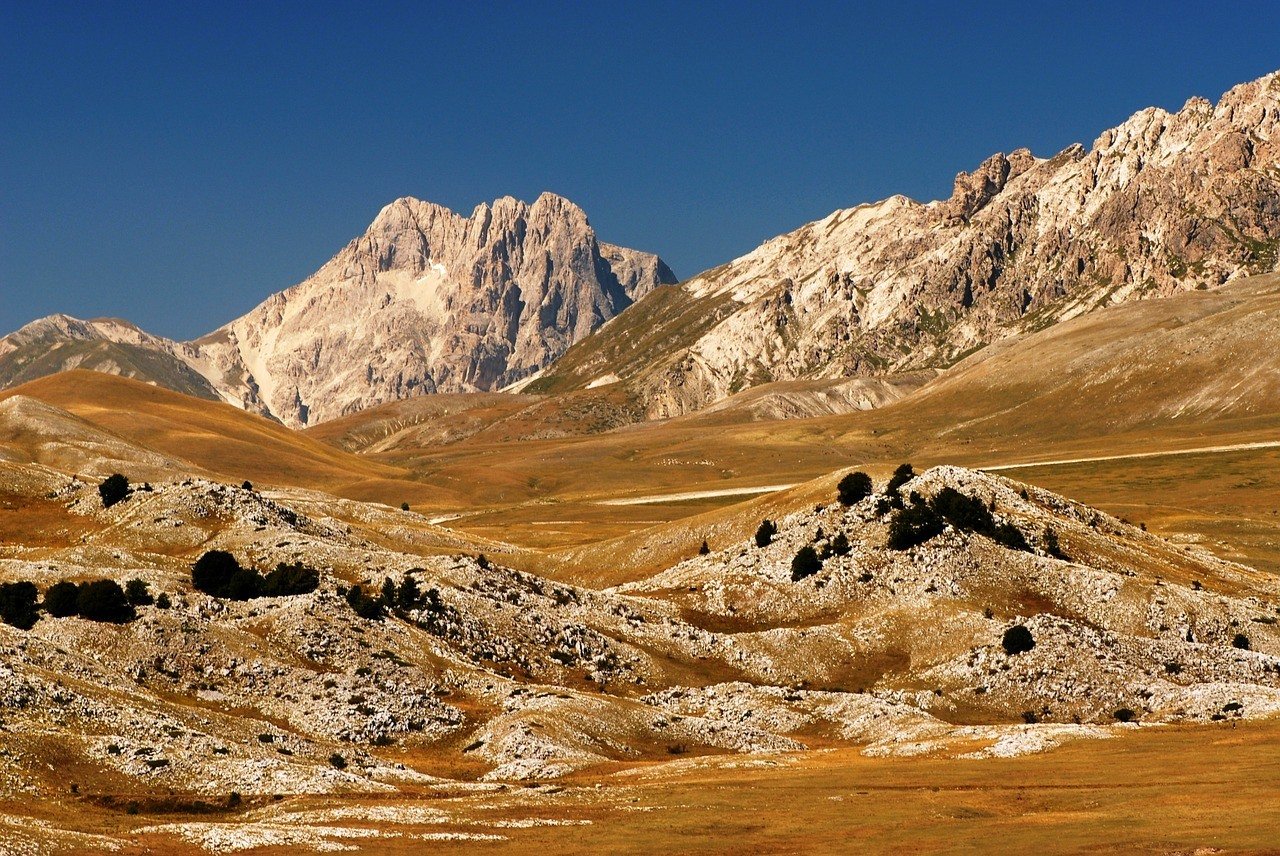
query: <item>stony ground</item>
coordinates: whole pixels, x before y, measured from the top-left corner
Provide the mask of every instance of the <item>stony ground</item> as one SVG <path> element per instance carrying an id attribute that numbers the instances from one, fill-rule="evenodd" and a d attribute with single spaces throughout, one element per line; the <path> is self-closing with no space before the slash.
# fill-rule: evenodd
<path id="1" fill-rule="evenodd" d="M 46 587 L 62 579 L 142 579 L 169 604 L 140 606 L 137 619 L 121 626 L 45 615 L 28 631 L 0 624 L 0 800 L 9 805 L 83 803 L 151 821 L 146 832 L 220 852 L 260 846 L 339 848 L 374 832 L 344 824 L 345 808 L 302 818 L 270 807 L 274 795 L 346 795 L 357 802 L 436 788 L 489 788 L 557 779 L 610 764 L 685 764 L 728 754 L 783 759 L 810 749 L 849 746 L 869 755 L 1011 757 L 1142 724 L 1221 721 L 1273 716 L 1280 708 L 1280 593 L 1268 578 L 1039 489 L 958 468 L 936 467 L 902 486 L 898 497 L 926 501 L 947 487 L 979 500 L 997 523 L 1015 527 L 1025 543 L 1014 549 L 952 524 L 922 545 L 896 551 L 885 543 L 897 501 L 883 490 L 849 506 L 833 501 L 782 516 L 771 544 L 748 541 L 691 558 L 647 579 L 603 591 L 569 585 L 484 560 L 478 550 L 502 545 L 470 542 L 406 512 L 298 491 L 267 493 L 194 478 L 136 486 L 126 501 L 104 509 L 94 486 L 38 467 L 5 464 L 7 509 L 45 514 L 58 538 L 0 545 L 0 576 Z M 193 590 L 189 564 L 209 549 L 225 549 L 258 570 L 297 561 L 320 572 L 320 585 L 310 594 L 232 602 Z M 411 577 L 421 596 L 376 618 L 360 617 L 343 596 L 354 584 L 375 595 L 387 579 L 398 589 Z M 821 557 L 817 572 L 793 581 L 792 558 L 808 545 Z M 1015 625 L 1027 628 L 1035 647 L 1009 654 L 1001 639 Z M 17 812 L 7 828 L 35 830 Z M 90 846 L 67 831 L 67 848 Z M 448 836 L 496 834 L 453 829 Z M 351 817 L 377 818 L 367 806 Z"/>

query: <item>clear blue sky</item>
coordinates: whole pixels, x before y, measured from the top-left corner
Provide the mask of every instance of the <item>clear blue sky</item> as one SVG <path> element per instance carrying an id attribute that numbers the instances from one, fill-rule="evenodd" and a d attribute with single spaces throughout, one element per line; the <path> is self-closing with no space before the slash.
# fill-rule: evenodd
<path id="1" fill-rule="evenodd" d="M 423 197 L 463 211 L 505 193 L 530 200 L 546 188 L 581 203 L 603 239 L 661 253 L 683 278 L 747 251 L 762 240 L 843 207 L 901 192 L 923 200 L 948 195 L 953 176 L 994 152 L 1026 145 L 1041 156 L 1084 141 L 1148 104 L 1177 109 L 1191 94 L 1215 98 L 1232 85 L 1280 68 L 1280 3 L 1071 3 L 1049 12 L 1036 3 L 703 3 L 232 3 L 141 5 L 10 0 L 0 3 L 0 333 L 49 312 L 124 316 L 157 333 L 186 338 L 208 331 L 310 273 L 366 226 L 381 206 L 401 194 Z"/>

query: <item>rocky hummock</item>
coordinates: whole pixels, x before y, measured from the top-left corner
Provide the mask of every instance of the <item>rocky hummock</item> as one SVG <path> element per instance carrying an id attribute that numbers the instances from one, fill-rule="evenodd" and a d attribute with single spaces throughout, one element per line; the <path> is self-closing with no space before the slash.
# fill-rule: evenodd
<path id="1" fill-rule="evenodd" d="M 835 212 L 682 284 L 679 301 L 666 294 L 641 302 L 608 329 L 661 327 L 664 334 L 612 340 L 607 330 L 573 349 L 531 389 L 587 388 L 601 377 L 628 381 L 653 418 L 688 412 L 760 382 L 886 374 L 946 366 L 986 344 L 1119 302 L 1214 286 L 1239 276 L 1275 270 L 1280 238 L 1280 72 L 1231 89 L 1216 105 L 1195 97 L 1176 113 L 1150 107 L 1100 135 L 1089 148 L 1076 144 L 1045 160 L 1024 149 L 992 156 L 971 173 L 958 174 L 951 198 L 922 204 L 902 196 Z"/>
<path id="2" fill-rule="evenodd" d="M 1053 493 L 967 470 L 943 466 L 847 506 L 834 501 L 781 516 L 771 541 L 726 544 L 638 582 L 602 591 L 560 582 L 476 557 L 415 549 L 432 528 L 410 513 L 298 491 L 263 493 L 193 478 L 141 486 L 105 510 L 92 486 L 45 469 L 7 465 L 13 492 L 65 507 L 69 527 L 84 531 L 60 549 L 0 546 L 0 575 L 46 588 L 60 579 L 139 578 L 167 596 L 167 607 L 140 605 L 137 619 L 118 626 L 43 615 L 29 631 L 0 624 L 0 729 L 13 737 L 0 794 L 40 794 L 55 786 L 40 759 L 51 747 L 87 761 L 121 792 L 174 789 L 189 793 L 386 792 L 427 777 L 403 760 L 427 753 L 494 781 L 550 777 L 604 762 L 730 752 L 792 752 L 838 740 L 874 754 L 970 752 L 991 755 L 1036 751 L 1073 737 L 1105 736 L 1124 722 L 1202 722 L 1280 713 L 1280 593 L 1273 579 L 1161 538 Z M 319 587 L 311 593 L 231 602 L 191 589 L 189 558 L 211 548 L 226 549 L 257 569 L 297 562 L 319 571 Z M 981 504 L 1004 536 L 949 522 L 921 544 L 897 550 L 885 543 L 899 505 L 925 502 L 950 489 Z M 411 576 L 419 594 L 376 618 L 349 606 L 349 586 L 400 591 Z M 792 557 L 810 547 L 820 560 L 797 580 Z M 1019 627 L 1031 644 L 1009 649 L 1006 634 Z"/>
<path id="3" fill-rule="evenodd" d="M 312 424 L 373 405 L 425 393 L 494 391 L 536 373 L 575 343 L 653 289 L 677 280 L 658 256 L 600 242 L 581 208 L 561 197 L 546 192 L 531 204 L 507 197 L 477 207 L 469 218 L 417 198 L 401 198 L 383 209 L 368 229 L 306 281 L 272 296 L 248 314 L 190 344 L 154 337 L 126 323 L 110 320 L 82 321 L 62 315 L 41 319 L 0 340 L 0 378 L 10 384 L 73 367 L 95 368 L 155 382 L 184 392 L 222 399 L 294 426 Z M 85 359 L 83 343 L 113 343 L 164 365 L 123 370 L 120 359 Z"/>

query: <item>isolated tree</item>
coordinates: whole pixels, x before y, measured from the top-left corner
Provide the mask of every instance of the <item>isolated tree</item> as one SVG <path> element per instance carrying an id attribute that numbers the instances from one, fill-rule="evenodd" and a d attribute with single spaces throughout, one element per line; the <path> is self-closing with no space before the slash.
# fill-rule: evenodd
<path id="1" fill-rule="evenodd" d="M 401 510 L 406 512 L 410 510 L 410 506 L 408 502 L 402 502 L 400 506 Z"/>
<path id="2" fill-rule="evenodd" d="M 891 494 L 897 493 L 901 487 L 915 477 L 915 473 L 910 463 L 905 463 L 896 468 L 886 487 L 886 493 Z"/>
<path id="3" fill-rule="evenodd" d="M 711 550 L 707 541 L 703 540 L 699 549 L 699 555 L 708 555 L 711 551 Z"/>
<path id="4" fill-rule="evenodd" d="M 125 595 L 129 602 L 135 606 L 139 606 L 150 605 L 154 603 L 154 599 L 150 593 L 148 584 L 144 581 L 140 579 L 135 578 L 127 581 L 124 589 Z"/>
<path id="5" fill-rule="evenodd" d="M 253 491 L 253 486 L 249 480 L 245 480 L 242 484 L 242 489 L 248 491 Z"/>
<path id="6" fill-rule="evenodd" d="M 1002 638 L 1002 646 L 1005 652 L 1010 655 L 1015 655 L 1032 650 L 1036 644 L 1032 635 L 1028 628 L 1023 625 L 1016 625 L 1006 630 Z"/>
<path id="7" fill-rule="evenodd" d="M 116 472 L 102 481 L 98 488 L 99 494 L 105 508 L 108 508 L 127 498 L 129 491 L 129 483 L 126 477 Z"/>
<path id="8" fill-rule="evenodd" d="M 27 581 L 15 582 L 0 584 L 0 621 L 23 630 L 30 630 L 39 618 L 36 606 L 38 591 L 34 583 Z"/>
<path id="9" fill-rule="evenodd" d="M 778 531 L 776 524 L 768 519 L 764 519 L 758 528 L 754 536 L 756 545 L 762 548 L 769 545 Z"/>
<path id="10" fill-rule="evenodd" d="M 223 597 L 234 575 L 242 570 L 240 564 L 231 553 L 220 550 L 214 550 L 204 553 L 192 566 L 192 585 L 198 590 L 219 597 Z"/>
<path id="11" fill-rule="evenodd" d="M 126 623 L 136 618 L 136 614 L 123 589 L 113 580 L 102 579 L 84 583 L 79 586 L 77 601 L 77 614 L 86 619 L 99 622 L 116 623 Z"/>
<path id="12" fill-rule="evenodd" d="M 796 581 L 804 579 L 817 573 L 822 568 L 822 562 L 814 548 L 810 545 L 804 545 L 793 558 L 791 565 L 791 580 Z"/>
<path id="13" fill-rule="evenodd" d="M 1237 633 L 1234 637 L 1231 644 L 1233 648 L 1244 650 L 1251 650 L 1251 644 L 1249 639 L 1244 633 Z"/>
<path id="14" fill-rule="evenodd" d="M 159 609 L 167 610 L 171 607 L 171 603 L 169 595 L 163 592 L 157 596 L 155 605 Z"/>
<path id="15" fill-rule="evenodd" d="M 848 474 L 842 478 L 837 487 L 839 502 L 845 506 L 851 506 L 873 493 L 873 488 L 870 476 L 864 472 L 859 471 Z"/>
<path id="16" fill-rule="evenodd" d="M 490 568 L 490 563 L 486 556 L 482 553 L 476 557 L 476 564 L 482 569 L 486 570 Z"/>
<path id="17" fill-rule="evenodd" d="M 390 608 L 395 605 L 397 598 L 397 589 L 394 583 L 390 577 L 385 577 L 381 588 L 380 597 L 381 602 L 384 608 Z"/>
<path id="18" fill-rule="evenodd" d="M 63 580 L 50 586 L 46 591 L 43 600 L 43 609 L 51 616 L 59 618 L 75 615 L 77 610 L 78 586 L 74 583 Z"/>
<path id="19" fill-rule="evenodd" d="M 1123 723 L 1131 722 L 1135 719 L 1136 714 L 1132 709 L 1126 708 L 1120 708 L 1114 711 L 1113 715 L 1116 720 Z"/>

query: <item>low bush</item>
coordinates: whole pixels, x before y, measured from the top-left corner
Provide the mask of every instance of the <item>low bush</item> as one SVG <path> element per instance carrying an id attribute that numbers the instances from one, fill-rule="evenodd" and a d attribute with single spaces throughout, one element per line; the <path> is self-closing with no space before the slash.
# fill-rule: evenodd
<path id="1" fill-rule="evenodd" d="M 98 488 L 99 494 L 105 508 L 109 508 L 127 498 L 129 491 L 129 483 L 126 477 L 116 472 L 102 481 Z"/>
<path id="2" fill-rule="evenodd" d="M 46 590 L 43 600 L 43 608 L 50 616 L 59 618 L 72 616 L 76 614 L 77 609 L 78 587 L 75 583 L 63 580 L 52 585 Z"/>
<path id="3" fill-rule="evenodd" d="M 839 502 L 845 506 L 851 506 L 872 494 L 873 490 L 872 481 L 868 474 L 859 471 L 848 474 L 842 478 L 837 487 Z"/>
<path id="4" fill-rule="evenodd" d="M 1023 625 L 1016 625 L 1006 630 L 1002 638 L 1002 646 L 1007 655 L 1015 655 L 1032 650 L 1036 644 L 1033 636 L 1027 627 Z"/>
<path id="5" fill-rule="evenodd" d="M 127 581 L 124 590 L 125 596 L 130 603 L 135 606 L 142 606 L 154 604 L 154 598 L 150 593 L 148 584 L 144 581 L 140 579 L 135 578 Z"/>
<path id="6" fill-rule="evenodd" d="M 1120 708 L 1114 711 L 1113 716 L 1117 721 L 1126 723 L 1133 721 L 1136 717 L 1136 713 L 1132 709 L 1126 708 Z"/>
<path id="7" fill-rule="evenodd" d="M 897 494 L 900 488 L 916 476 L 911 464 L 905 463 L 896 468 L 886 487 L 886 493 L 892 495 Z"/>
<path id="8" fill-rule="evenodd" d="M 793 558 L 791 565 L 791 580 L 796 581 L 804 579 L 817 573 L 822 568 L 822 562 L 814 548 L 810 544 L 801 548 Z"/>
<path id="9" fill-rule="evenodd" d="M 1232 640 L 1231 644 L 1233 648 L 1244 650 L 1251 650 L 1251 644 L 1249 639 L 1244 633 L 1237 633 Z"/>
<path id="10" fill-rule="evenodd" d="M 0 621 L 23 630 L 30 630 L 39 618 L 36 606 L 38 591 L 34 583 L 27 581 L 15 582 L 0 584 Z"/>
<path id="11" fill-rule="evenodd" d="M 80 617 L 94 621 L 110 623 L 126 623 L 137 617 L 134 607 L 129 601 L 120 585 L 113 580 L 102 579 L 84 583 L 78 587 L 77 602 L 77 613 Z"/>
<path id="12" fill-rule="evenodd" d="M 351 587 L 346 594 L 346 600 L 349 605 L 358 616 L 370 620 L 379 620 L 384 616 L 385 612 L 383 605 L 379 599 L 372 597 L 365 593 L 362 586 L 358 584 Z"/>
<path id="13" fill-rule="evenodd" d="M 319 573 L 298 563 L 281 563 L 264 578 L 257 570 L 242 567 L 231 553 L 215 550 L 206 553 L 197 560 L 192 569 L 192 583 L 196 589 L 216 597 L 234 600 L 247 600 L 260 597 L 278 597 L 305 594 L 315 591 L 319 584 Z"/>
<path id="14" fill-rule="evenodd" d="M 824 551 L 827 555 L 842 556 L 848 555 L 851 551 L 852 547 L 846 535 L 841 531 L 830 541 Z"/>
<path id="15" fill-rule="evenodd" d="M 776 524 L 772 520 L 766 519 L 761 523 L 756 532 L 754 537 L 756 545 L 761 548 L 769 545 L 778 531 Z"/>
<path id="16" fill-rule="evenodd" d="M 888 530 L 888 546 L 895 550 L 904 550 L 924 543 L 942 532 L 944 528 L 944 520 L 926 503 L 917 501 L 894 512 L 890 519 Z"/>
<path id="17" fill-rule="evenodd" d="M 262 591 L 264 596 L 270 597 L 291 596 L 311 593 L 317 589 L 319 584 L 319 572 L 295 562 L 290 564 L 281 563 L 264 578 Z"/>
<path id="18" fill-rule="evenodd" d="M 703 540 L 699 549 L 699 555 L 708 555 L 711 551 L 711 550 L 707 541 Z"/>
<path id="19" fill-rule="evenodd" d="M 240 564 L 231 553 L 220 550 L 214 550 L 204 553 L 192 566 L 192 585 L 198 590 L 217 597 L 224 597 L 228 586 L 236 573 L 242 570 Z"/>

